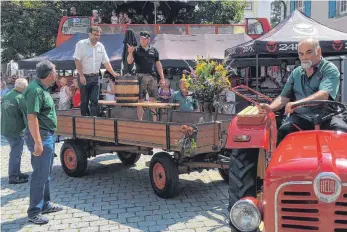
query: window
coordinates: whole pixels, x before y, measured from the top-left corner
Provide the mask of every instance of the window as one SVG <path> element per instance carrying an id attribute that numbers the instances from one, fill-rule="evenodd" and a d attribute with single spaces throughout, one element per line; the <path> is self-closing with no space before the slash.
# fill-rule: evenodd
<path id="1" fill-rule="evenodd" d="M 303 0 L 295 0 L 295 4 L 294 2 L 295 5 L 295 9 L 299 10 L 303 12 L 304 8 L 304 4 Z"/>
<path id="2" fill-rule="evenodd" d="M 81 18 L 76 17 L 72 18 L 68 18 L 64 23 L 62 27 L 62 33 L 65 34 L 74 34 L 78 32 L 83 33 L 88 33 L 88 32 L 90 25 L 90 18 Z"/>
<path id="3" fill-rule="evenodd" d="M 347 13 L 347 0 L 340 0 L 340 4 L 339 11 L 340 14 L 344 14 Z"/>
<path id="4" fill-rule="evenodd" d="M 251 11 L 252 10 L 253 2 L 251 1 L 246 1 L 246 7 L 243 9 L 246 10 Z"/>

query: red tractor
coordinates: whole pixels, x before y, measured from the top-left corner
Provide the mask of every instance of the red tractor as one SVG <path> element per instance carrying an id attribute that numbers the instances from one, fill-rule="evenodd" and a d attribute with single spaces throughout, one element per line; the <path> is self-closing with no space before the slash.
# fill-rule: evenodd
<path id="1" fill-rule="evenodd" d="M 293 105 L 293 109 L 303 107 L 324 107 L 324 112 L 317 116 L 302 116 L 315 125 L 315 130 L 290 133 L 276 148 L 276 122 L 274 113 L 263 115 L 256 114 L 240 113 L 233 119 L 229 129 L 229 134 L 226 148 L 238 148 L 231 153 L 229 177 L 229 198 L 230 224 L 233 231 L 300 232 L 298 231 L 347 232 L 347 134 L 339 131 L 324 131 L 319 129 L 319 124 L 345 112 L 347 107 L 341 103 L 333 101 L 311 101 Z M 257 102 L 252 101 L 256 106 Z M 238 95 L 243 96 L 236 91 Z"/>

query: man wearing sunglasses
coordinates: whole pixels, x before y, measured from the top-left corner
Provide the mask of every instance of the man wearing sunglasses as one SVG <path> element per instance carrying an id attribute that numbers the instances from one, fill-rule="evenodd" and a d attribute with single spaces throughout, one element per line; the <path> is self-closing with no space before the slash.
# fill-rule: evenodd
<path id="1" fill-rule="evenodd" d="M 99 71 L 102 62 L 105 68 L 115 77 L 120 75 L 114 71 L 111 65 L 104 46 L 103 44 L 99 42 L 101 34 L 101 28 L 97 26 L 92 26 L 89 31 L 89 38 L 79 41 L 76 45 L 75 52 L 73 56 L 75 60 L 76 67 L 79 76 L 78 81 L 80 89 L 81 97 L 81 115 L 86 116 L 98 116 L 99 112 L 98 99 L 99 101 L 99 75 Z M 89 100 L 91 104 L 89 111 Z"/>
<path id="2" fill-rule="evenodd" d="M 136 73 L 138 77 L 140 86 L 139 91 L 139 102 L 144 102 L 146 94 L 147 92 L 150 98 L 150 102 L 156 102 L 158 95 L 158 86 L 157 82 L 153 76 L 155 75 L 155 67 L 159 74 L 160 78 L 160 83 L 165 84 L 163 70 L 162 65 L 159 59 L 159 54 L 156 48 L 155 48 L 149 44 L 150 40 L 150 33 L 146 31 L 142 31 L 140 34 L 140 45 L 135 48 L 135 47 L 128 45 L 128 55 L 127 60 L 128 64 L 133 64 L 135 61 L 136 69 Z M 138 119 L 142 121 L 144 111 L 141 106 L 137 108 Z M 156 118 L 154 114 L 153 119 L 155 122 Z"/>

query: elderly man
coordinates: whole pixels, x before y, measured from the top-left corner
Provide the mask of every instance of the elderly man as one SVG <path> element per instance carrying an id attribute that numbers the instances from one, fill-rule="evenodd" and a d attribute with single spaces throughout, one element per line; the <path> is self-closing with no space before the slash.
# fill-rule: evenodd
<path id="1" fill-rule="evenodd" d="M 23 78 L 20 78 L 15 81 L 15 86 L 13 90 L 8 93 L 3 97 L 3 101 L 1 107 L 2 116 L 1 119 L 1 134 L 5 137 L 9 144 L 11 149 L 10 153 L 8 175 L 9 173 L 9 184 L 17 184 L 24 183 L 28 182 L 28 175 L 22 174 L 20 170 L 21 158 L 23 150 L 24 140 L 22 132 L 25 128 L 25 112 L 24 99 L 22 95 L 23 90 L 28 86 L 27 80 Z"/>
<path id="2" fill-rule="evenodd" d="M 306 101 L 315 100 L 335 100 L 339 87 L 339 83 L 340 73 L 336 66 L 332 63 L 322 58 L 322 52 L 318 41 L 312 38 L 308 38 L 299 42 L 298 47 L 298 52 L 301 65 L 292 71 L 279 97 L 274 100 L 270 105 L 264 104 L 259 105 L 260 111 L 276 111 L 285 106 L 285 113 L 290 114 L 279 129 L 277 143 L 279 144 L 285 137 L 287 135 L 297 130 L 293 123 L 297 125 L 304 130 L 314 130 L 314 124 L 300 117 L 300 114 L 308 114 L 319 113 L 321 109 L 315 109 L 308 107 L 303 107 L 293 111 L 292 106 L 294 104 Z M 324 122 L 321 126 L 322 129 L 340 130 L 341 131 L 347 132 L 347 126 L 340 116 L 335 116 L 329 121 Z"/>
<path id="3" fill-rule="evenodd" d="M 179 83 L 179 87 L 180 89 L 179 91 L 175 91 L 170 100 L 171 103 L 179 103 L 180 105 L 179 110 L 185 112 L 199 111 L 198 110 L 198 104 L 197 100 L 192 97 L 193 96 L 188 96 L 188 90 L 187 83 L 186 79 L 181 79 Z"/>
<path id="4" fill-rule="evenodd" d="M 28 211 L 28 220 L 36 224 L 43 224 L 48 223 L 48 219 L 41 214 L 61 211 L 62 207 L 52 204 L 50 197 L 50 178 L 54 156 L 54 153 L 56 137 L 55 133 L 57 125 L 57 119 L 54 102 L 48 89 L 51 86 L 57 81 L 57 75 L 55 67 L 50 61 L 42 61 L 36 65 L 36 71 L 38 79 L 32 81 L 23 93 L 26 108 L 27 120 L 27 127 L 24 133 L 25 140 L 29 150 L 31 153 L 31 162 L 33 171 L 31 176 L 30 187 L 30 203 Z"/>
<path id="5" fill-rule="evenodd" d="M 98 116 L 99 112 L 99 108 L 98 104 L 100 87 L 99 89 L 99 70 L 102 62 L 105 67 L 114 77 L 120 75 L 114 71 L 109 61 L 105 48 L 103 44 L 99 42 L 101 34 L 101 28 L 97 26 L 92 26 L 89 31 L 89 38 L 79 41 L 76 45 L 74 56 L 76 68 L 80 77 L 78 78 L 81 96 L 81 115 L 86 116 Z M 89 110 L 89 101 L 91 102 L 90 112 Z"/>
<path id="6" fill-rule="evenodd" d="M 135 48 L 129 45 L 128 46 L 128 55 L 127 60 L 128 64 L 133 64 L 135 61 L 136 67 L 136 73 L 138 77 L 140 86 L 139 93 L 139 101 L 144 103 L 147 91 L 150 98 L 150 102 L 156 102 L 156 98 L 158 97 L 158 88 L 157 81 L 152 77 L 155 73 L 154 66 L 155 66 L 160 76 L 160 83 L 165 85 L 164 76 L 162 65 L 159 59 L 159 54 L 156 48 L 150 46 L 150 33 L 146 31 L 142 31 L 140 34 L 140 45 Z M 144 111 L 143 111 L 142 107 L 138 107 L 138 119 L 142 121 Z M 153 120 L 156 121 L 156 117 L 153 117 Z"/>

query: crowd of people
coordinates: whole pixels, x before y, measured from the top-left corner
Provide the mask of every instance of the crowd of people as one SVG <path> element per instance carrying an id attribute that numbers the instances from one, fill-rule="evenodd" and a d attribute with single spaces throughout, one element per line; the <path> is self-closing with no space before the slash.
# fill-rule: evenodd
<path id="1" fill-rule="evenodd" d="M 13 78 L 6 83 L 1 78 L 1 92 L 2 96 L 1 113 L 1 135 L 5 137 L 11 148 L 9 163 L 9 184 L 19 184 L 28 182 L 28 175 L 21 173 L 20 165 L 24 142 L 31 153 L 32 172 L 30 182 L 30 204 L 27 212 L 29 221 L 38 224 L 48 223 L 48 218 L 42 214 L 61 211 L 62 207 L 51 203 L 50 192 L 50 178 L 54 156 L 57 122 L 56 107 L 50 92 L 50 88 L 57 80 L 58 75 L 54 64 L 48 61 L 42 61 L 36 65 L 37 78 L 30 83 L 24 78 Z M 301 109 L 294 112 L 291 106 L 296 103 L 311 100 L 335 100 L 338 92 L 340 73 L 336 66 L 322 57 L 319 42 L 314 39 L 304 39 L 298 45 L 298 52 L 301 63 L 288 77 L 281 93 L 270 105 L 261 104 L 258 110 L 264 112 L 276 111 L 284 107 L 289 115 L 278 130 L 278 141 L 283 140 L 286 135 L 297 130 L 291 122 L 307 130 L 311 130 L 315 127 L 298 115 L 317 113 L 307 109 Z M 69 88 L 67 78 L 60 78 L 60 86 L 58 110 L 66 110 L 70 108 L 72 102 L 74 107 L 80 107 L 82 116 L 99 116 L 100 73 L 99 71 L 102 63 L 107 70 L 106 75 L 108 82 L 107 87 L 104 91 L 107 100 L 115 100 L 115 81 L 120 74 L 114 71 L 111 65 L 104 45 L 100 43 L 101 29 L 97 26 L 92 26 L 89 31 L 89 38 L 81 40 L 76 44 L 74 56 L 78 77 Z M 143 31 L 140 35 L 140 44 L 136 47 L 128 45 L 128 52 L 127 63 L 136 65 L 136 75 L 139 81 L 139 102 L 144 102 L 147 94 L 150 102 L 154 103 L 158 101 L 165 102 L 179 103 L 179 110 L 191 112 L 199 110 L 197 99 L 194 99 L 189 90 L 188 85 L 185 79 L 181 79 L 179 83 L 179 90 L 175 91 L 170 87 L 170 81 L 164 77 L 163 67 L 160 61 L 160 55 L 156 48 L 150 45 L 150 33 Z M 334 116 L 331 120 L 325 122 L 322 128 L 347 132 L 347 125 L 340 116 Z M 142 120 L 143 112 L 142 107 L 137 107 L 138 120 Z M 153 77 L 154 69 L 158 72 L 160 77 L 159 82 Z M 155 114 L 152 121 L 156 121 Z"/>
<path id="2" fill-rule="evenodd" d="M 94 9 L 92 12 L 91 17 L 92 15 L 93 24 L 130 24 L 133 22 L 132 21 L 127 12 L 123 12 L 121 11 L 117 12 L 116 10 L 112 10 L 112 12 L 110 16 L 102 15 L 98 10 Z M 80 16 L 77 11 L 76 7 L 72 6 L 70 9 L 68 16 Z"/>

